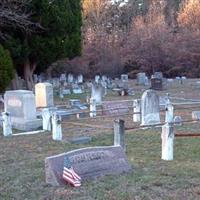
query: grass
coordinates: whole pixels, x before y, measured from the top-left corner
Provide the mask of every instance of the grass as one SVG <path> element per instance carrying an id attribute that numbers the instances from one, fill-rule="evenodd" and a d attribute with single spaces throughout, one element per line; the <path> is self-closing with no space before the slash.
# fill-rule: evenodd
<path id="1" fill-rule="evenodd" d="M 75 189 L 67 185 L 63 187 L 53 187 L 45 183 L 45 178 L 44 161 L 45 157 L 57 154 L 71 150 L 88 146 L 95 146 L 112 145 L 113 141 L 113 134 L 109 133 L 99 136 L 93 137 L 91 143 L 86 145 L 77 145 L 66 142 L 56 142 L 51 140 L 51 134 L 47 133 L 38 135 L 26 136 L 0 137 L 0 146 L 1 150 L 0 161 L 0 180 L 1 184 L 0 191 L 0 199 L 62 199 L 111 199 L 192 199 L 200 199 L 200 185 L 199 181 L 200 171 L 200 158 L 199 154 L 200 150 L 199 139 L 195 138 L 179 138 L 175 140 L 174 161 L 169 162 L 160 160 L 161 152 L 160 129 L 154 130 L 146 130 L 127 133 L 126 138 L 127 150 L 126 154 L 130 163 L 133 167 L 133 171 L 127 174 L 123 174 L 119 176 L 107 176 L 103 178 L 84 182 L 81 188 Z"/>
<path id="2" fill-rule="evenodd" d="M 161 160 L 161 146 L 160 129 L 150 129 L 126 132 L 126 153 L 129 162 L 133 168 L 132 172 L 118 176 L 106 176 L 102 178 L 83 182 L 81 188 L 73 188 L 68 185 L 61 187 L 53 187 L 45 183 L 45 172 L 44 159 L 49 156 L 88 146 L 105 146 L 113 144 L 113 131 L 105 130 L 86 129 L 81 132 L 79 128 L 67 124 L 63 129 L 63 142 L 56 142 L 52 140 L 51 133 L 46 133 L 27 136 L 21 136 L 3 137 L 1 128 L 0 132 L 0 200 L 29 200 L 64 200 L 68 199 L 81 200 L 148 200 L 152 199 L 161 200 L 191 200 L 200 199 L 200 184 L 199 180 L 200 174 L 200 138 L 195 137 L 185 138 L 175 138 L 174 145 L 174 161 L 165 161 Z M 179 95 L 186 98 L 192 98 L 190 97 L 200 98 L 200 94 L 194 89 L 190 91 L 190 84 L 186 85 L 181 85 L 171 88 L 170 93 L 175 96 Z M 70 144 L 69 139 L 78 135 L 88 135 L 92 136 L 92 140 L 89 144 L 81 145 Z M 189 124 L 180 127 L 176 126 L 175 131 L 179 133 L 197 133 L 200 128 L 200 124 Z M 105 100 L 116 99 L 130 99 L 135 98 L 141 95 L 140 88 L 135 85 L 136 91 L 136 96 L 130 97 L 119 97 L 110 91 Z M 110 125 L 113 120 L 105 119 L 86 121 L 89 124 Z M 78 98 L 85 99 L 86 94 L 65 97 L 64 101 L 68 101 L 71 98 Z M 181 116 L 188 117 L 192 110 L 181 111 Z M 131 117 L 126 119 L 126 126 L 133 126 L 131 121 Z M 60 103 L 56 96 L 55 102 Z M 161 91 L 162 95 L 168 91 Z M 174 115 L 179 115 L 178 110 Z M 180 93 L 183 89 L 186 93 Z"/>

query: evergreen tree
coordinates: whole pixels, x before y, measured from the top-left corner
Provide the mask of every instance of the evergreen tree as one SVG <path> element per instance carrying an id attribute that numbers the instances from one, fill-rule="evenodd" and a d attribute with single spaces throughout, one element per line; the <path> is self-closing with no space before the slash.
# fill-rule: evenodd
<path id="1" fill-rule="evenodd" d="M 13 74 L 14 70 L 12 61 L 9 51 L 4 49 L 1 44 L 0 46 L 0 93 L 3 93 L 4 92 L 6 88 L 9 84 L 13 77 Z"/>
<path id="2" fill-rule="evenodd" d="M 61 58 L 67 57 L 72 58 L 77 55 L 81 55 L 81 27 L 82 23 L 81 8 L 81 0 L 32 0 L 27 9 L 29 9 L 31 13 L 33 13 L 31 20 L 34 22 L 38 22 L 44 28 L 40 33 L 32 34 L 31 35 L 21 31 L 16 30 L 12 33 L 12 37 L 3 44 L 10 49 L 14 62 L 18 72 L 22 74 L 26 81 L 28 88 L 32 89 L 33 85 L 33 81 L 32 76 L 36 68 L 40 72 L 47 68 L 49 64 Z"/>

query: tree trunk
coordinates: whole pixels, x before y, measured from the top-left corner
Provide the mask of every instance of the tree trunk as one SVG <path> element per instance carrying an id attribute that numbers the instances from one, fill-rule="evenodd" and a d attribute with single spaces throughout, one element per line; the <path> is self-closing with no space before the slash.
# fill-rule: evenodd
<path id="1" fill-rule="evenodd" d="M 33 90 L 34 85 L 33 78 L 33 74 L 35 70 L 37 65 L 36 64 L 36 63 L 31 64 L 29 60 L 27 58 L 27 60 L 24 65 L 24 77 L 27 87 L 28 90 Z"/>

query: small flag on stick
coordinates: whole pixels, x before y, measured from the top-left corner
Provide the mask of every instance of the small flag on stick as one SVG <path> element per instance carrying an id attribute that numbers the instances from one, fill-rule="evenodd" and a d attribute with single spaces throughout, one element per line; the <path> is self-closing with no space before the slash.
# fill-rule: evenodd
<path id="1" fill-rule="evenodd" d="M 70 161 L 68 157 L 65 157 L 64 160 L 63 176 L 63 178 L 66 182 L 71 184 L 72 186 L 77 187 L 81 186 L 81 178 L 74 170 Z"/>

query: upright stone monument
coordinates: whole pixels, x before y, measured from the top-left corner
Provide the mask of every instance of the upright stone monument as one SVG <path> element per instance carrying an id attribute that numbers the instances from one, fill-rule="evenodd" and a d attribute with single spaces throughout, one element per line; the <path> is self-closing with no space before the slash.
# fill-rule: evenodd
<path id="1" fill-rule="evenodd" d="M 35 93 L 36 103 L 36 107 L 52 107 L 54 105 L 53 100 L 53 88 L 52 84 L 48 83 L 39 83 L 35 85 Z"/>
<path id="2" fill-rule="evenodd" d="M 18 130 L 27 131 L 34 130 L 42 126 L 42 120 L 36 118 L 36 112 L 35 97 L 32 91 L 24 90 L 15 90 L 11 91 L 6 91 L 4 98 L 5 102 L 5 112 L 9 112 L 11 117 L 11 119 L 12 127 L 18 129 Z"/>
<path id="3" fill-rule="evenodd" d="M 100 84 L 92 84 L 91 98 L 95 99 L 96 104 L 99 105 L 102 103 L 103 88 L 102 87 Z"/>
<path id="4" fill-rule="evenodd" d="M 159 112 L 160 108 L 159 107 L 159 97 L 156 93 L 155 91 L 151 90 L 146 90 L 143 94 L 141 100 L 141 125 L 151 125 L 160 123 L 160 116 Z"/>

